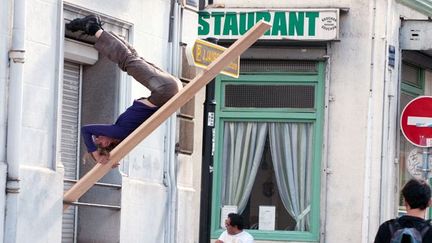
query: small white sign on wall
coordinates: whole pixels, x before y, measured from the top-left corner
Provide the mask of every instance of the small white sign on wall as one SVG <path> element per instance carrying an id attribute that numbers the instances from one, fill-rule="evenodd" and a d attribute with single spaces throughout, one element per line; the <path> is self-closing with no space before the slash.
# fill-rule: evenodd
<path id="1" fill-rule="evenodd" d="M 233 213 L 237 213 L 238 211 L 238 209 L 236 205 L 224 205 L 222 208 L 221 212 L 221 216 L 220 221 L 221 228 L 225 229 L 225 220 L 228 216 L 228 214 Z"/>
<path id="2" fill-rule="evenodd" d="M 274 231 L 275 229 L 275 206 L 259 206 L 259 230 L 270 230 Z"/>
<path id="3" fill-rule="evenodd" d="M 198 11 L 199 9 L 199 1 L 197 0 L 182 0 L 182 6 L 188 9 L 190 9 L 194 11 Z"/>

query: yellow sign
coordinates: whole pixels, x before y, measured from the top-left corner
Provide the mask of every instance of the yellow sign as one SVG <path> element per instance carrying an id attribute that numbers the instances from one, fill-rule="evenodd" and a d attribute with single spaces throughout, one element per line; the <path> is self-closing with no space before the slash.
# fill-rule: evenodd
<path id="1" fill-rule="evenodd" d="M 208 42 L 203 40 L 197 39 L 192 49 L 192 54 L 195 65 L 202 68 L 206 68 L 208 66 L 227 49 L 227 48 Z M 221 72 L 221 73 L 235 78 L 239 78 L 240 61 L 240 57 L 238 57 L 228 64 Z"/>

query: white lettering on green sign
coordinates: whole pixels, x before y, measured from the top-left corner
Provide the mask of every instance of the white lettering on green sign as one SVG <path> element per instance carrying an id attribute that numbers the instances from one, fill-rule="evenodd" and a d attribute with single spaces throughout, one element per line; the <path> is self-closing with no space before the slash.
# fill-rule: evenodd
<path id="1" fill-rule="evenodd" d="M 264 38 L 269 39 L 281 38 L 296 39 L 320 39 L 324 40 L 337 38 L 338 24 L 338 10 L 333 10 L 321 11 L 317 10 L 315 11 L 266 11 L 244 12 L 227 11 L 199 12 L 198 27 L 198 35 L 202 37 L 207 36 L 226 38 L 235 38 L 244 34 L 258 22 L 262 20 L 266 21 L 272 24 L 272 28 L 264 34 Z"/>

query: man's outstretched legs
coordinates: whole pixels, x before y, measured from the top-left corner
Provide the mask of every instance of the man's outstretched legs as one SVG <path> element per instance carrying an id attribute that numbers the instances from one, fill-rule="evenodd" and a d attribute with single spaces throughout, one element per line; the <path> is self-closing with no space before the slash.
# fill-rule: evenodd
<path id="1" fill-rule="evenodd" d="M 146 87 L 151 91 L 151 96 L 147 99 L 150 103 L 156 106 L 161 106 L 177 93 L 181 87 L 181 84 L 179 80 L 156 66 L 146 61 L 141 57 L 138 56 L 136 51 L 125 41 L 114 34 L 103 31 L 98 17 L 91 15 L 86 17 L 74 20 L 67 24 L 66 28 L 72 31 L 82 31 L 87 34 L 96 36 L 97 40 L 95 47 L 101 54 L 106 56 L 112 61 L 118 64 L 121 70 L 125 71 L 135 79 Z"/>

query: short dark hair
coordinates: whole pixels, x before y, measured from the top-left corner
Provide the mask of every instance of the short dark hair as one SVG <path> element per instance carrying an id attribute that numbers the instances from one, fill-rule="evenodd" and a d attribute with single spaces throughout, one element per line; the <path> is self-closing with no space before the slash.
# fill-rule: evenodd
<path id="1" fill-rule="evenodd" d="M 229 212 L 228 217 L 230 220 L 230 225 L 234 227 L 236 225 L 239 230 L 243 230 L 244 226 L 243 217 L 241 215 L 234 213 L 230 213 Z"/>
<path id="2" fill-rule="evenodd" d="M 431 189 L 427 182 L 424 180 L 410 179 L 404 186 L 402 190 L 402 194 L 405 201 L 410 207 L 410 208 L 415 209 L 417 208 L 422 210 L 426 209 L 429 205 L 429 202 L 431 198 Z"/>

